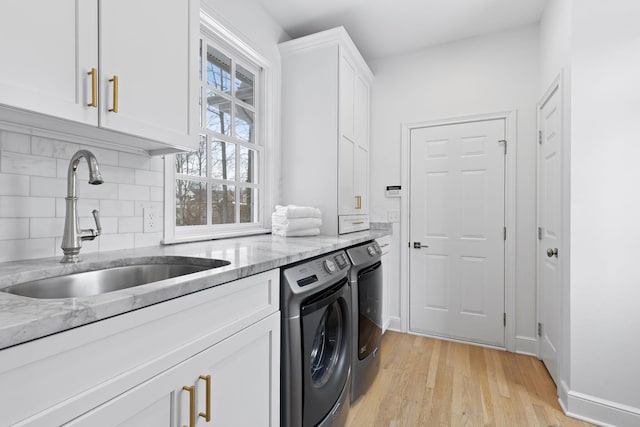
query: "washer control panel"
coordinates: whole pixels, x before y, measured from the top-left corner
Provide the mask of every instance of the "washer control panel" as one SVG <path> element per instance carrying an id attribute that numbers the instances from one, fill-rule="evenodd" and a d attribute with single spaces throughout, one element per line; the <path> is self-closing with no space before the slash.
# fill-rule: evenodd
<path id="1" fill-rule="evenodd" d="M 328 282 L 332 282 L 341 278 L 347 276 L 351 264 L 345 252 L 339 251 L 305 262 L 283 269 L 284 275 L 290 284 L 296 284 L 298 289 L 314 289 L 322 286 Z"/>

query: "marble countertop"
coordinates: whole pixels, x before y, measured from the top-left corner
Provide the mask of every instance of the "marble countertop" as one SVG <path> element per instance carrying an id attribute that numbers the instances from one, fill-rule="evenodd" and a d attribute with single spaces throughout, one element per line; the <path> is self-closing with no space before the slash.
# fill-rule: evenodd
<path id="1" fill-rule="evenodd" d="M 0 289 L 14 284 L 43 278 L 125 264 L 125 259 L 165 256 L 180 256 L 226 260 L 231 263 L 226 266 L 103 294 L 76 298 L 52 299 L 36 299 L 0 292 L 0 349 L 5 348 L 110 317 L 245 277 L 390 234 L 389 229 L 381 228 L 339 236 L 294 237 L 284 238 L 267 234 L 263 235 L 211 241 L 97 253 L 81 254 L 82 261 L 78 264 L 59 264 L 60 257 L 0 263 Z"/>

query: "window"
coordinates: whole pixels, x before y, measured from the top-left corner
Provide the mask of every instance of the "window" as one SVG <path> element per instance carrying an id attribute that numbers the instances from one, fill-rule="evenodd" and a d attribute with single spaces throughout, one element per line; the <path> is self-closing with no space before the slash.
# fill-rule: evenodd
<path id="1" fill-rule="evenodd" d="M 203 27 L 200 49 L 199 79 L 200 145 L 197 151 L 166 156 L 165 168 L 171 168 L 172 173 L 166 174 L 165 185 L 173 187 L 173 193 L 167 188 L 165 200 L 165 243 L 265 232 L 263 223 L 265 191 L 265 155 L 264 66 L 256 59 L 256 55 L 243 53 L 234 43 L 208 31 Z"/>

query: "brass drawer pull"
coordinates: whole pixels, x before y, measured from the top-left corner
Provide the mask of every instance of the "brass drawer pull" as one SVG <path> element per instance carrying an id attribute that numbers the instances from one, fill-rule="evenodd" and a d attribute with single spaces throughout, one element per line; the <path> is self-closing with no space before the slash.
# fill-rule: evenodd
<path id="1" fill-rule="evenodd" d="M 113 82 L 113 108 L 112 108 L 107 111 L 117 113 L 118 111 L 118 76 L 114 75 L 112 79 L 109 79 L 109 82 Z"/>
<path id="2" fill-rule="evenodd" d="M 353 224 L 351 225 L 357 225 L 364 224 L 364 221 L 356 221 L 351 223 Z"/>
<path id="3" fill-rule="evenodd" d="M 200 374 L 199 378 L 205 381 L 206 385 L 206 413 L 200 412 L 199 415 L 200 417 L 204 418 L 207 423 L 211 421 L 211 376 L 209 375 L 204 376 Z"/>
<path id="4" fill-rule="evenodd" d="M 183 386 L 183 390 L 188 391 L 189 393 L 190 408 L 189 421 L 189 426 L 187 427 L 195 427 L 195 420 L 196 404 L 195 387 L 193 386 Z M 184 426 L 182 427 L 186 427 L 188 426 Z"/>
<path id="5" fill-rule="evenodd" d="M 96 68 L 92 68 L 91 71 L 87 72 L 87 75 L 90 75 L 92 80 L 92 84 L 91 89 L 92 94 L 91 103 L 87 104 L 88 106 L 93 107 L 97 107 L 97 72 Z"/>

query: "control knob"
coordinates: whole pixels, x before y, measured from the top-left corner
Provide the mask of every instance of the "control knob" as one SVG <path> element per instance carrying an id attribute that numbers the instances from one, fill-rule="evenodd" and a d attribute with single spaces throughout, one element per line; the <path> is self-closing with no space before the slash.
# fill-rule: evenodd
<path id="1" fill-rule="evenodd" d="M 323 262 L 323 265 L 327 273 L 331 274 L 336 271 L 336 267 L 335 263 L 331 260 L 328 259 Z"/>

